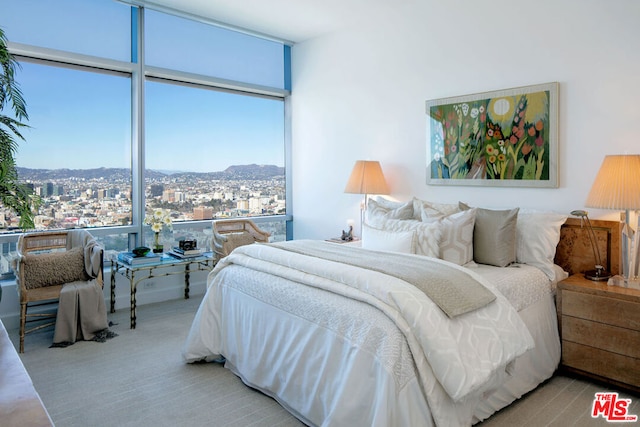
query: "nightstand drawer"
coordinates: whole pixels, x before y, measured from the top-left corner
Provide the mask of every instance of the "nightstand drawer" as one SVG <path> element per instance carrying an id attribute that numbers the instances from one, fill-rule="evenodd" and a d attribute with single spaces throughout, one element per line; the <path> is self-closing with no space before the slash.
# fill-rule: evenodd
<path id="1" fill-rule="evenodd" d="M 621 355 L 591 347 L 562 340 L 562 364 L 568 367 L 576 369 L 637 387 L 640 385 L 640 361 L 636 358 Z"/>
<path id="2" fill-rule="evenodd" d="M 570 341 L 574 343 L 582 344 L 637 359 L 636 363 L 640 364 L 640 331 L 617 327 L 564 315 L 562 317 L 562 337 L 563 341 Z"/>
<path id="3" fill-rule="evenodd" d="M 567 290 L 562 290 L 562 314 L 579 318 L 586 319 L 611 325 L 619 326 L 624 328 L 640 330 L 640 310 L 638 310 L 639 305 L 633 302 L 624 300 L 585 293 L 581 293 Z"/>

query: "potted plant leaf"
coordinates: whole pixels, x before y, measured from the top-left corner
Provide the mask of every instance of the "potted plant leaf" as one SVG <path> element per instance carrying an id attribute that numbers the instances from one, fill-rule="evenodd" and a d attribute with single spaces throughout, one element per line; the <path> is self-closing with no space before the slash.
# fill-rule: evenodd
<path id="1" fill-rule="evenodd" d="M 39 205 L 40 201 L 39 197 L 33 193 L 29 187 L 20 183 L 15 162 L 15 156 L 18 146 L 17 139 L 25 140 L 20 130 L 29 126 L 22 122 L 28 119 L 26 105 L 19 86 L 15 79 L 15 71 L 21 66 L 13 55 L 9 52 L 4 31 L 0 27 L 0 204 L 14 212 L 19 218 L 19 227 L 24 230 L 34 228 L 34 212 Z"/>

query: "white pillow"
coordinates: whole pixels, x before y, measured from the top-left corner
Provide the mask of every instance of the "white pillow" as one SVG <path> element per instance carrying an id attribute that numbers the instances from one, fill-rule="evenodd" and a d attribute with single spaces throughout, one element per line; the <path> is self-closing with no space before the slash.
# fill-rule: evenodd
<path id="1" fill-rule="evenodd" d="M 456 213 L 445 217 L 439 220 L 442 225 L 442 234 L 439 246 L 439 258 L 459 265 L 465 265 L 473 260 L 473 241 L 475 220 L 477 208 L 473 208 L 469 210 Z"/>
<path id="2" fill-rule="evenodd" d="M 556 277 L 556 271 L 554 267 L 554 261 L 556 250 L 560 237 L 560 230 L 562 225 L 567 220 L 568 215 L 551 212 L 546 212 L 527 210 L 521 210 L 518 215 L 517 225 L 516 246 L 516 262 L 534 266 L 540 269 L 553 281 Z"/>
<path id="3" fill-rule="evenodd" d="M 362 248 L 373 250 L 382 251 L 408 253 L 414 254 L 415 249 L 415 231 L 393 232 L 380 230 L 370 227 L 365 224 L 362 231 Z"/>
<path id="4" fill-rule="evenodd" d="M 437 258 L 439 255 L 439 243 L 441 239 L 442 227 L 439 222 L 431 223 L 422 223 L 421 221 L 411 220 L 386 219 L 378 217 L 371 220 L 368 225 L 381 230 L 395 232 L 411 231 L 415 232 L 415 253 L 418 254 Z"/>
<path id="5" fill-rule="evenodd" d="M 390 205 L 386 202 L 380 202 L 370 198 L 367 203 L 366 219 L 370 219 L 380 217 L 386 219 L 392 219 L 405 220 L 413 218 L 413 202 L 409 202 L 403 203 L 394 208 L 388 206 L 396 205 Z"/>

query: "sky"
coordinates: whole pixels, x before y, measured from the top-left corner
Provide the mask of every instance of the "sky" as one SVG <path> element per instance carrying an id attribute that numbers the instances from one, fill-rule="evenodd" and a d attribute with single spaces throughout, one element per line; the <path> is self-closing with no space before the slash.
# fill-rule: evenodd
<path id="1" fill-rule="evenodd" d="M 159 170 L 220 171 L 231 165 L 249 163 L 284 165 L 284 104 L 282 100 L 240 95 L 216 91 L 147 81 L 145 88 L 145 122 L 146 168 Z M 16 161 L 20 167 L 55 169 L 59 167 L 78 169 L 100 167 L 131 167 L 131 82 L 128 77 L 114 74 L 88 72 L 24 62 L 16 77 L 25 98 L 31 128 L 23 132 L 27 142 L 20 142 Z M 96 55 L 95 49 L 111 59 L 128 61 L 130 39 L 127 30 L 130 8 L 120 3 L 107 0 L 59 0 L 55 2 L 28 0 L 0 0 L 0 24 L 10 41 Z M 192 72 L 204 69 L 218 77 L 252 79 L 246 72 L 253 60 L 262 65 L 269 58 L 278 57 L 274 48 L 283 49 L 277 43 L 259 40 L 255 52 L 251 47 L 256 38 L 192 23 L 186 27 L 189 31 L 168 32 L 164 29 L 183 24 L 185 20 L 152 12 L 147 15 L 147 39 L 154 39 L 157 44 L 148 43 L 147 60 L 157 66 L 170 67 L 182 64 L 197 68 L 182 70 Z M 211 51 L 211 55 L 199 55 L 182 45 L 175 33 L 203 42 L 196 48 Z M 267 75 L 268 80 L 252 82 L 257 84 L 280 85 Z M 181 53 L 172 57 L 173 65 L 162 52 Z M 283 70 L 276 71 L 282 81 Z M 179 44 L 170 47 L 171 39 Z M 209 58 L 209 63 L 198 59 Z M 91 10 L 99 5 L 100 11 Z M 238 56 L 233 52 L 246 52 Z"/>

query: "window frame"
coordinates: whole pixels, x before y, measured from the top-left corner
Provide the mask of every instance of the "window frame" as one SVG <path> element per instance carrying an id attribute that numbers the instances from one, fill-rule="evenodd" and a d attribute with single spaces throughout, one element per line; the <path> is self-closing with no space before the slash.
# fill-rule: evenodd
<path id="1" fill-rule="evenodd" d="M 132 18 L 131 27 L 132 55 L 131 62 L 128 62 L 8 41 L 8 48 L 18 61 L 25 61 L 60 67 L 79 68 L 89 68 L 98 72 L 111 73 L 121 73 L 130 75 L 132 87 L 131 116 L 132 225 L 89 228 L 92 234 L 98 238 L 114 234 L 128 234 L 130 248 L 140 245 L 144 230 L 143 220 L 145 215 L 144 160 L 145 147 L 144 96 L 144 86 L 147 79 L 169 81 L 174 84 L 192 85 L 249 96 L 261 96 L 282 99 L 284 103 L 284 156 L 286 205 L 286 214 L 250 217 L 257 224 L 282 220 L 285 224 L 287 241 L 292 238 L 292 222 L 291 147 L 291 82 L 290 67 L 292 43 L 265 35 L 187 14 L 178 13 L 158 7 L 144 7 L 134 1 L 123 1 L 132 7 Z M 284 76 L 285 88 L 281 89 L 163 68 L 144 65 L 144 12 L 147 8 L 235 31 L 283 43 Z M 204 229 L 211 226 L 211 220 L 193 220 L 173 224 L 175 229 Z M 16 243 L 21 233 L 0 234 L 0 245 Z"/>

